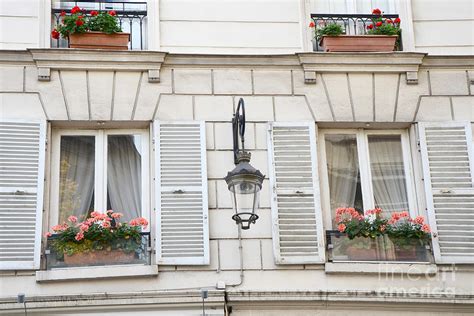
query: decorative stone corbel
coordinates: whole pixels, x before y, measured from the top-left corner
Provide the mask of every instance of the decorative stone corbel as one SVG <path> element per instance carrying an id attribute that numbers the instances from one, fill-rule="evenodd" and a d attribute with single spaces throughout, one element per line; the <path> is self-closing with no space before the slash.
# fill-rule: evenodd
<path id="1" fill-rule="evenodd" d="M 407 71 L 406 74 L 406 83 L 409 84 L 418 84 L 418 72 L 412 71 Z"/>
<path id="2" fill-rule="evenodd" d="M 340 53 L 297 53 L 300 63 L 304 71 L 304 78 L 305 84 L 316 84 L 317 73 L 348 73 L 352 72 L 363 73 L 406 73 L 406 84 L 418 84 L 418 71 L 423 59 L 426 55 L 425 53 L 409 52 L 393 52 L 383 53 L 379 52 L 349 53 L 342 52 Z"/>
<path id="3" fill-rule="evenodd" d="M 304 71 L 304 79 L 306 84 L 316 84 L 317 80 L 316 82 L 317 75 L 316 71 Z"/>
<path id="4" fill-rule="evenodd" d="M 148 72 L 148 82 L 153 83 L 159 83 L 160 81 L 160 69 L 149 69 Z"/>
<path id="5" fill-rule="evenodd" d="M 148 51 L 109 51 L 105 53 L 102 51 L 83 49 L 27 49 L 31 54 L 32 58 L 38 69 L 38 81 L 50 81 L 50 76 L 51 70 L 99 70 L 122 71 L 148 71 L 148 81 L 151 83 L 160 83 L 160 70 L 165 58 L 166 53 L 162 52 Z"/>
<path id="6" fill-rule="evenodd" d="M 44 67 L 38 67 L 38 80 L 41 81 L 50 81 L 50 68 Z"/>

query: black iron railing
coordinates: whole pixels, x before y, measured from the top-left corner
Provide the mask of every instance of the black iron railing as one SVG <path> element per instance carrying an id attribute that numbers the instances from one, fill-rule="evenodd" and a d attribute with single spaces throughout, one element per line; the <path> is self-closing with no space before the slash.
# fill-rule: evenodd
<path id="1" fill-rule="evenodd" d="M 138 0 L 83 0 L 81 1 L 66 1 L 56 2 L 52 10 L 52 28 L 61 23 L 61 12 L 65 11 L 69 16 L 71 8 L 78 6 L 85 11 L 85 16 L 89 16 L 91 10 L 100 11 L 107 11 L 114 10 L 116 14 L 123 32 L 130 33 L 130 37 L 129 50 L 143 50 L 147 49 L 147 2 L 144 0 L 136 1 Z M 68 47 L 68 41 L 64 39 L 56 40 L 52 38 L 51 47 Z"/>
<path id="2" fill-rule="evenodd" d="M 350 35 L 362 35 L 367 34 L 367 26 L 373 23 L 373 19 L 375 19 L 375 16 L 371 14 L 321 14 L 311 14 L 311 18 L 315 24 L 316 28 L 321 27 L 330 23 L 335 23 L 339 24 L 343 27 L 345 34 Z M 324 51 L 319 45 L 319 40 L 315 38 L 313 43 L 313 47 L 314 51 Z M 396 50 L 402 51 L 401 40 L 401 33 L 396 43 Z M 397 14 L 384 14 L 384 18 L 392 19 L 393 20 L 400 16 Z"/>

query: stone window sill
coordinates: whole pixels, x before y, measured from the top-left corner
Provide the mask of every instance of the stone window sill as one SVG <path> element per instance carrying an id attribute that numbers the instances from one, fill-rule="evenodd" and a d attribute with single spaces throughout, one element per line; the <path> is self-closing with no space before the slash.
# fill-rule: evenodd
<path id="1" fill-rule="evenodd" d="M 325 263 L 325 272 L 329 274 L 345 273 L 376 274 L 384 274 L 382 275 L 391 274 L 418 275 L 432 275 L 437 274 L 438 270 L 437 266 L 435 264 L 425 263 L 399 263 L 379 262 L 355 263 L 343 262 L 338 263 Z"/>
<path id="2" fill-rule="evenodd" d="M 58 268 L 50 270 L 36 272 L 36 282 L 51 282 L 70 281 L 79 280 L 98 279 L 138 277 L 156 277 L 158 274 L 158 265 L 118 265 L 116 266 L 105 266 L 85 267 L 63 268 Z"/>

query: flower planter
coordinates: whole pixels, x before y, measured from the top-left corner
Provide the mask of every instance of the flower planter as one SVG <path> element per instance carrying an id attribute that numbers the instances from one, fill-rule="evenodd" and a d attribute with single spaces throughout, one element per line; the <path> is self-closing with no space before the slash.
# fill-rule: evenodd
<path id="1" fill-rule="evenodd" d="M 320 42 L 320 46 L 322 46 L 325 52 L 389 52 L 394 50 L 396 41 L 398 36 L 396 35 L 391 36 L 387 35 L 341 35 L 339 36 L 323 36 Z"/>
<path id="2" fill-rule="evenodd" d="M 81 48 L 98 49 L 121 50 L 128 50 L 129 36 L 131 35 L 128 33 L 118 33 L 108 34 L 101 32 L 88 32 L 80 34 L 76 33 L 69 35 L 69 48 Z"/>
<path id="3" fill-rule="evenodd" d="M 395 257 L 397 261 L 417 261 L 419 256 L 418 252 L 422 252 L 425 244 L 423 241 L 417 239 L 409 240 L 404 240 L 397 238 L 392 238 L 390 239 L 394 246 Z"/>
<path id="4" fill-rule="evenodd" d="M 64 253 L 64 263 L 67 265 L 81 266 L 100 265 L 122 264 L 130 263 L 134 260 L 135 252 L 125 252 L 121 250 L 113 250 L 109 251 L 105 250 L 101 250 L 99 251 L 90 251 L 86 252 L 76 253 L 70 256 Z"/>
<path id="5" fill-rule="evenodd" d="M 377 261 L 378 257 L 376 245 L 376 241 L 370 238 L 358 237 L 350 241 L 350 245 L 347 248 L 346 252 L 348 256 L 351 261 Z"/>

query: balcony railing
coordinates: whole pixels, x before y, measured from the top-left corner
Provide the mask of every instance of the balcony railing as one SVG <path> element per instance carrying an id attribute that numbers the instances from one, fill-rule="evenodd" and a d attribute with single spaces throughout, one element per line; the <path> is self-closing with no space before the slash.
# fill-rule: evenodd
<path id="1" fill-rule="evenodd" d="M 48 238 L 47 246 L 45 252 L 47 270 L 58 268 L 88 266 L 106 266 L 113 265 L 136 264 L 150 264 L 151 241 L 149 232 L 143 232 L 139 243 L 131 239 L 117 240 L 106 247 L 101 246 L 102 250 L 94 250 L 77 252 L 70 254 L 57 252 L 53 246 L 52 248 L 52 243 L 56 237 L 55 235 Z"/>
<path id="2" fill-rule="evenodd" d="M 147 2 L 143 0 L 83 0 L 81 1 L 68 1 L 54 2 L 52 10 L 52 28 L 61 23 L 61 12 L 65 11 L 68 16 L 72 7 L 78 6 L 85 11 L 85 16 L 90 16 L 90 11 L 107 11 L 114 10 L 118 19 L 123 32 L 130 33 L 129 50 L 143 50 L 147 49 Z M 69 47 L 68 40 L 62 39 L 56 40 L 52 38 L 51 47 Z"/>
<path id="3" fill-rule="evenodd" d="M 328 257 L 330 262 L 416 262 L 429 263 L 433 262 L 433 258 L 431 250 L 430 242 L 417 239 L 392 240 L 386 235 L 380 236 L 374 239 L 366 237 L 357 237 L 351 240 L 344 234 L 337 231 L 326 231 Z"/>
<path id="4" fill-rule="evenodd" d="M 367 34 L 367 26 L 373 23 L 374 15 L 370 14 L 321 14 L 311 14 L 311 18 L 315 24 L 317 29 L 320 25 L 325 25 L 329 23 L 335 23 L 340 24 L 343 28 L 346 35 L 363 35 Z M 319 40 L 314 39 L 313 44 L 313 51 L 324 51 L 319 44 Z M 399 51 L 403 50 L 402 49 L 401 33 L 395 46 L 395 50 Z M 397 14 L 384 14 L 384 18 L 388 18 L 394 20 L 400 16 Z"/>

